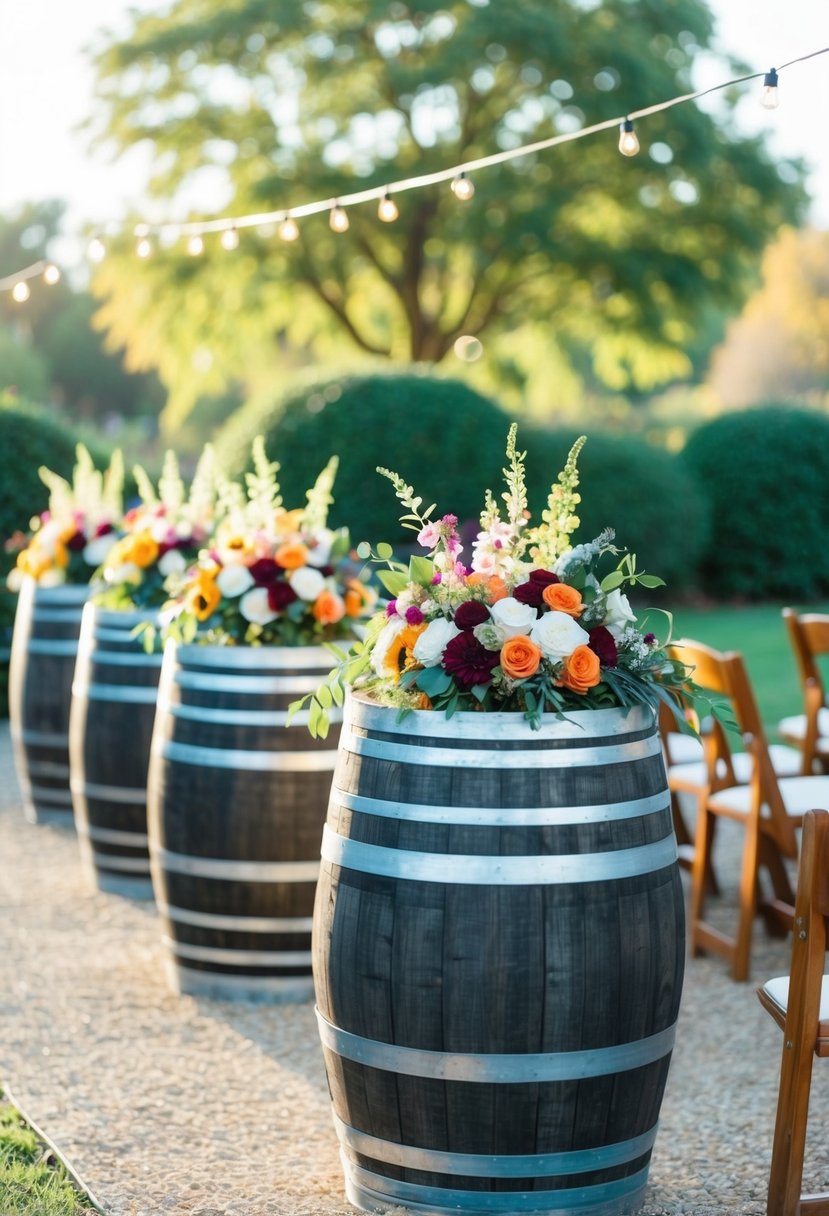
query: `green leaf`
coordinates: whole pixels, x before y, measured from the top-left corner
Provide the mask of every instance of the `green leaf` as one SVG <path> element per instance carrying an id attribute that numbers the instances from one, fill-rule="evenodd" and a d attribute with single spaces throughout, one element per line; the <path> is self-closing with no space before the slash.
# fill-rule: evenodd
<path id="1" fill-rule="evenodd" d="M 441 666 L 437 665 L 416 672 L 416 678 L 415 682 L 418 688 L 432 698 L 449 690 L 453 685 L 452 677 Z"/>
<path id="2" fill-rule="evenodd" d="M 489 690 L 489 684 L 479 684 L 474 686 L 470 690 L 471 694 L 479 703 L 483 703 Z"/>
<path id="3" fill-rule="evenodd" d="M 371 546 L 367 541 L 363 541 L 358 544 L 356 552 L 362 560 L 368 560 L 371 556 Z"/>
<path id="4" fill-rule="evenodd" d="M 338 681 L 331 684 L 330 689 L 333 701 L 338 707 L 342 707 L 344 703 L 344 691 L 341 684 Z"/>
<path id="5" fill-rule="evenodd" d="M 323 684 L 319 688 L 315 694 L 318 702 L 325 709 L 331 708 L 333 701 L 331 690 L 327 685 Z"/>
<path id="6" fill-rule="evenodd" d="M 640 585 L 647 588 L 655 588 L 666 585 L 664 580 L 657 576 L 644 574 L 638 576 L 637 580 Z"/>
<path id="7" fill-rule="evenodd" d="M 418 556 L 413 556 L 410 560 L 408 574 L 408 580 L 425 586 L 431 585 L 435 570 L 434 564 L 431 559 Z"/>
<path id="8" fill-rule="evenodd" d="M 386 542 L 379 542 L 376 547 L 376 552 L 379 558 L 385 560 L 389 560 L 393 555 L 393 547 Z"/>
<path id="9" fill-rule="evenodd" d="M 377 577 L 388 593 L 394 598 L 402 592 L 406 586 L 409 580 L 406 574 L 391 570 L 381 570 L 377 572 Z"/>
<path id="10" fill-rule="evenodd" d="M 611 572 L 602 579 L 601 584 L 602 591 L 609 592 L 621 586 L 624 580 L 624 576 L 621 571 L 617 570 Z"/>

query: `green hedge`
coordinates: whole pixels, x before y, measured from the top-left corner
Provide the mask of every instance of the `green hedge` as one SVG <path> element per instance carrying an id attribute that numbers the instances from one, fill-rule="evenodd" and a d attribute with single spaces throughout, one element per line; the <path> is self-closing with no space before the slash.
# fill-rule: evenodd
<path id="1" fill-rule="evenodd" d="M 705 546 L 709 530 L 709 507 L 700 485 L 677 456 L 637 439 L 590 432 L 579 459 L 581 501 L 578 510 L 581 523 L 573 541 L 587 542 L 607 526 L 615 529 L 617 545 L 636 553 L 639 567 L 667 580 L 668 593 L 686 589 L 694 582 L 697 564 Z M 527 465 L 530 506 L 536 519 L 544 507 L 551 482 L 556 479 L 578 431 L 531 432 L 524 430 L 520 446 L 528 449 Z"/>
<path id="2" fill-rule="evenodd" d="M 413 533 L 401 529 L 398 520 L 401 510 L 390 484 L 374 471 L 379 464 L 394 470 L 414 486 L 426 505 L 436 501 L 440 513 L 455 512 L 461 521 L 479 516 L 486 487 L 498 488 L 510 419 L 497 405 L 461 382 L 410 372 L 395 374 L 347 376 L 301 388 L 283 399 L 244 408 L 216 439 L 217 452 L 232 473 L 247 466 L 253 436 L 263 432 L 269 454 L 281 463 L 280 479 L 286 506 L 303 505 L 307 490 L 328 458 L 335 453 L 341 458 L 330 519 L 335 526 L 348 525 L 355 543 L 365 539 L 412 543 Z"/>
<path id="3" fill-rule="evenodd" d="M 714 597 L 789 600 L 808 600 L 829 592 L 829 551 L 826 544 L 826 530 L 829 519 L 829 418 L 815 411 L 774 406 L 730 413 L 700 427 L 690 438 L 682 454 L 686 466 L 708 490 L 715 526 L 703 557 L 701 588 Z"/>

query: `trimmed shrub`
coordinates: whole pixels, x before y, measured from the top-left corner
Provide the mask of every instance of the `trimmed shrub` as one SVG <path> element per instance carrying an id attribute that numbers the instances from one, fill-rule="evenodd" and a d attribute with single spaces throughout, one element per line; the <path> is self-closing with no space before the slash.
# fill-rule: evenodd
<path id="1" fill-rule="evenodd" d="M 479 517 L 487 485 L 498 491 L 510 418 L 494 403 L 459 381 L 435 378 L 415 372 L 341 377 L 295 391 L 283 400 L 244 408 L 216 439 L 216 448 L 229 471 L 236 473 L 247 466 L 253 436 L 263 432 L 270 457 L 281 462 L 280 479 L 286 506 L 302 505 L 316 475 L 333 453 L 341 457 L 330 518 L 334 526 L 348 525 L 355 543 L 363 540 L 413 543 L 414 533 L 402 529 L 397 519 L 402 510 L 389 483 L 374 471 L 379 464 L 399 473 L 424 498 L 424 507 L 436 501 L 439 513 L 454 512 L 462 522 Z"/>
<path id="2" fill-rule="evenodd" d="M 706 499 L 695 478 L 675 455 L 640 440 L 591 432 L 579 458 L 581 502 L 577 512 L 582 523 L 573 538 L 576 543 L 589 541 L 607 526 L 615 529 L 617 546 L 636 553 L 639 568 L 663 578 L 668 585 L 668 594 L 687 588 L 695 580 L 696 568 L 708 536 L 708 509 Z M 519 436 L 521 449 L 528 449 L 527 466 L 530 506 L 536 519 L 545 504 L 551 483 L 555 480 L 577 435 L 577 431 L 525 432 Z"/>
<path id="3" fill-rule="evenodd" d="M 829 591 L 829 555 L 824 536 L 829 518 L 829 418 L 808 409 L 765 407 L 727 414 L 700 427 L 689 439 L 682 455 L 685 465 L 707 489 L 715 525 L 702 561 L 702 588 L 712 596 L 809 600 Z"/>

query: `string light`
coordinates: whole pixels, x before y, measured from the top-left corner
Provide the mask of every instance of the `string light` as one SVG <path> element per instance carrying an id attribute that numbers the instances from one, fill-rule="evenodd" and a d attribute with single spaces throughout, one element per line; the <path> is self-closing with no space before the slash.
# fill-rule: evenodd
<path id="1" fill-rule="evenodd" d="M 188 255 L 195 257 L 200 256 L 204 250 L 204 243 L 203 238 L 199 235 L 193 235 L 188 239 L 187 246 Z"/>
<path id="2" fill-rule="evenodd" d="M 332 230 L 337 233 L 343 233 L 349 229 L 350 223 L 346 210 L 336 202 L 331 209 L 329 219 L 329 223 Z"/>
<path id="3" fill-rule="evenodd" d="M 142 259 L 147 259 L 152 255 L 153 249 L 152 243 L 148 236 L 143 236 L 137 242 L 135 250 L 137 256 Z"/>
<path id="4" fill-rule="evenodd" d="M 50 286 L 54 286 L 60 281 L 61 273 L 58 267 L 53 264 L 49 264 L 45 269 L 43 273 L 43 278 L 45 283 Z"/>
<path id="5" fill-rule="evenodd" d="M 761 98 L 761 104 L 767 109 L 776 109 L 779 104 L 778 81 L 778 73 L 773 67 L 764 76 Z"/>
<path id="6" fill-rule="evenodd" d="M 21 280 L 14 284 L 12 291 L 12 295 L 14 300 L 19 303 L 25 303 L 30 297 L 31 293 L 28 284 L 25 280 Z"/>
<path id="7" fill-rule="evenodd" d="M 387 223 L 393 222 L 399 218 L 399 210 L 388 189 L 378 203 L 378 217 L 382 222 Z"/>
<path id="8" fill-rule="evenodd" d="M 102 240 L 96 236 L 91 239 L 87 247 L 87 255 L 90 261 L 97 264 L 103 261 L 106 255 L 106 248 Z"/>
<path id="9" fill-rule="evenodd" d="M 300 234 L 299 227 L 295 220 L 286 214 L 279 225 L 278 234 L 281 240 L 288 242 L 292 242 L 297 240 Z"/>
<path id="10" fill-rule="evenodd" d="M 228 251 L 233 251 L 238 247 L 240 239 L 237 228 L 234 226 L 227 229 L 222 233 L 221 240 L 221 244 L 224 249 Z"/>
<path id="11" fill-rule="evenodd" d="M 638 138 L 635 132 L 633 121 L 628 116 L 620 125 L 620 132 L 618 148 L 621 154 L 627 157 L 631 157 L 637 154 L 640 150 L 640 146 Z"/>
<path id="12" fill-rule="evenodd" d="M 456 197 L 461 201 L 469 201 L 474 196 L 475 190 L 475 186 L 471 179 L 466 175 L 465 171 L 462 171 L 454 177 L 451 183 L 451 188 Z"/>

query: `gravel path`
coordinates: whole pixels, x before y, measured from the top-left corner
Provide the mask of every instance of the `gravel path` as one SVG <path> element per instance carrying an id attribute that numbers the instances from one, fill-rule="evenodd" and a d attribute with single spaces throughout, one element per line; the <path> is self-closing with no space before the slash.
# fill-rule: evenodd
<path id="1" fill-rule="evenodd" d="M 30 826 L 21 817 L 6 726 L 0 730 L 0 912 L 3 928 L 0 962 L 0 1078 L 65 1153 L 112 1216 L 344 1216 L 355 1211 L 345 1200 L 311 1006 L 269 1008 L 175 997 L 165 988 L 155 915 L 149 907 L 90 892 L 84 885 L 74 836 L 68 829 Z M 717 959 L 689 962 L 678 1037 L 643 1216 L 679 1213 L 762 1216 L 766 1186 L 780 1049 L 779 1033 L 756 999 L 752 985 L 735 985 Z M 829 1144 L 821 1148 L 818 1133 L 829 1117 L 829 1085 L 817 1061 L 807 1179 L 814 1188 L 829 1186 Z M 766 942 L 758 926 L 754 972 L 759 979 L 788 970 L 788 942 Z"/>

